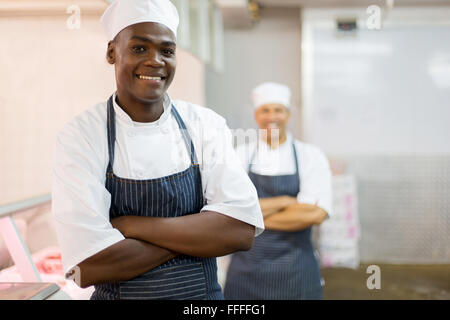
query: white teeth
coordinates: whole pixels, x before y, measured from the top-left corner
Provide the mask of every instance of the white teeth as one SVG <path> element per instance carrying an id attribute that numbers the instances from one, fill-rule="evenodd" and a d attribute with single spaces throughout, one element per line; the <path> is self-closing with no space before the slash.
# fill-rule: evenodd
<path id="1" fill-rule="evenodd" d="M 148 80 L 161 80 L 161 77 L 152 77 L 141 75 L 139 75 L 140 80 L 141 79 Z"/>

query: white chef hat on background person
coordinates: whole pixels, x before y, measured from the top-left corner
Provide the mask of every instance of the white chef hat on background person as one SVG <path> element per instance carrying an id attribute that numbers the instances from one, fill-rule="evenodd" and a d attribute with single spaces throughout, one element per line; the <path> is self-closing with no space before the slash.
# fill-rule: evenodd
<path id="1" fill-rule="evenodd" d="M 172 4 L 170 0 L 114 0 L 105 11 L 101 18 L 101 22 L 108 36 L 109 40 L 113 40 L 120 31 L 131 25 L 144 22 L 154 22 L 163 24 L 171 30 L 177 38 L 177 30 L 179 22 L 179 16 L 176 7 Z"/>
<path id="2" fill-rule="evenodd" d="M 290 108 L 290 104 L 291 92 L 288 86 L 279 83 L 271 82 L 266 82 L 259 85 L 252 90 L 251 96 L 253 104 L 255 109 L 262 105 L 272 103 L 278 103 L 283 105 L 287 108 Z"/>

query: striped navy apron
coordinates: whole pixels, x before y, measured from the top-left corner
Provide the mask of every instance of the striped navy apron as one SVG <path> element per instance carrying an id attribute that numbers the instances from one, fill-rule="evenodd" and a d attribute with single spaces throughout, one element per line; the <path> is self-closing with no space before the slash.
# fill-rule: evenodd
<path id="1" fill-rule="evenodd" d="M 286 300 L 309 299 L 322 299 L 321 279 L 319 266 L 315 256 L 311 238 L 311 227 L 300 231 L 288 232 L 266 229 L 262 234 L 255 238 L 253 246 L 249 251 L 233 253 L 227 275 L 224 293 L 226 299 L 239 300 L 247 299 L 262 300 Z M 296 197 L 300 191 L 299 168 L 294 141 L 292 145 L 295 160 L 296 174 L 275 176 L 261 175 L 251 172 L 252 164 L 255 152 L 252 156 L 248 170 L 249 176 L 256 188 L 260 198 L 275 197 L 285 195 Z"/>
<path id="2" fill-rule="evenodd" d="M 184 123 L 174 106 L 172 104 L 171 112 L 179 125 L 186 148 L 190 154 L 191 164 L 186 170 L 161 178 L 146 180 L 136 180 L 121 178 L 114 174 L 113 169 L 115 138 L 115 114 L 113 106 L 112 97 L 108 99 L 107 114 L 107 120 L 109 160 L 106 176 L 106 188 L 111 195 L 110 219 L 120 216 L 132 215 L 154 217 L 174 217 L 199 213 L 204 203 L 200 171 L 192 141 Z M 217 278 L 217 267 L 215 258 L 202 258 L 185 255 L 180 255 L 139 276 L 128 281 L 96 285 L 91 299 L 95 300 L 122 299 L 162 299 L 166 300 L 191 299 L 224 299 Z"/>

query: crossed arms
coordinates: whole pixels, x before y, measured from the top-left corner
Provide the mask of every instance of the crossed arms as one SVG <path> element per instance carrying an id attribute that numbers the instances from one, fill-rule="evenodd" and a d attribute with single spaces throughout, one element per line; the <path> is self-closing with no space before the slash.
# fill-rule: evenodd
<path id="1" fill-rule="evenodd" d="M 200 257 L 215 257 L 225 255 L 236 251 L 249 250 L 253 243 L 255 227 L 249 224 L 213 211 L 204 211 L 200 213 L 178 217 L 168 218 L 125 216 L 111 220 L 112 225 L 120 231 L 126 238 L 86 259 L 78 265 L 80 272 L 78 285 L 83 288 L 96 284 L 129 280 L 146 272 L 180 254 L 185 254 Z"/>
<path id="2" fill-rule="evenodd" d="M 134 278 L 175 257 L 179 254 L 184 254 L 201 257 L 211 257 L 222 256 L 237 251 L 249 250 L 253 244 L 254 234 L 254 226 L 213 211 L 205 211 L 198 214 L 172 218 L 165 218 L 130 216 L 124 216 L 111 220 L 112 225 L 124 235 L 125 239 L 109 247 L 86 259 L 79 264 L 80 272 L 80 286 L 84 288 L 91 285 L 108 282 L 124 281 Z M 270 198 L 260 198 L 260 203 L 263 214 L 266 229 L 285 231 L 298 231 L 322 223 L 328 215 L 324 210 L 314 205 L 298 203 L 296 197 L 281 196 Z"/>
<path id="3" fill-rule="evenodd" d="M 326 211 L 317 206 L 309 204 L 297 202 L 297 198 L 288 196 L 278 196 L 280 197 L 262 198 L 259 199 L 264 218 L 265 228 L 268 229 L 283 231 L 296 231 L 308 228 L 313 225 L 319 225 L 326 219 L 327 215 Z"/>

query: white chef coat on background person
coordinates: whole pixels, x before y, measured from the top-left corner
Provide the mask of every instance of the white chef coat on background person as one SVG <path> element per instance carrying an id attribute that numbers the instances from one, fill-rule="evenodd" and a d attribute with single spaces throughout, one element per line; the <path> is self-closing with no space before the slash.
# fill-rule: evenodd
<path id="1" fill-rule="evenodd" d="M 191 136 L 200 166 L 203 191 L 206 204 L 200 211 L 215 211 L 255 226 L 255 236 L 259 235 L 264 229 L 263 217 L 255 188 L 241 165 L 232 144 L 232 136 L 224 118 L 210 109 L 182 101 L 172 101 L 166 93 L 164 100 L 164 112 L 158 120 L 150 123 L 135 123 L 129 116 L 116 102 L 114 97 L 114 110 L 116 114 L 116 138 L 113 171 L 119 177 L 138 180 L 154 179 L 183 171 L 190 166 L 190 159 L 177 122 L 170 112 L 173 103 L 184 122 Z M 87 258 L 108 247 L 124 239 L 123 235 L 110 224 L 109 214 L 111 195 L 105 187 L 106 171 L 109 159 L 107 141 L 107 101 L 86 110 L 64 125 L 57 135 L 54 152 L 52 198 L 52 210 L 62 256 L 64 273 Z"/>
<path id="2" fill-rule="evenodd" d="M 281 175 L 290 175 L 296 172 L 292 143 L 294 140 L 299 167 L 300 191 L 297 196 L 297 202 L 302 203 L 315 205 L 326 211 L 329 217 L 333 216 L 332 199 L 332 187 L 331 180 L 332 176 L 328 160 L 323 152 L 317 146 L 294 139 L 291 133 L 287 132 L 285 142 L 273 149 L 263 140 L 259 140 L 258 151 L 254 154 L 257 145 L 257 141 L 253 141 L 249 143 L 237 146 L 236 150 L 243 166 L 244 170 L 248 170 L 250 161 L 252 161 L 252 166 L 251 171 L 260 175 L 276 176 Z M 253 161 L 250 159 L 254 153 Z"/>

